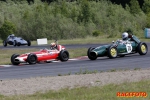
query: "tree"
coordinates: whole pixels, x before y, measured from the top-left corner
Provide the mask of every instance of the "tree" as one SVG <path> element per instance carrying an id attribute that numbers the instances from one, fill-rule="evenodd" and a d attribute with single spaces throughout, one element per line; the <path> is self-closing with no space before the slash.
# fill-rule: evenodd
<path id="1" fill-rule="evenodd" d="M 109 0 L 113 3 L 120 4 L 125 8 L 126 6 L 127 4 L 128 6 L 131 0 Z M 145 0 L 138 0 L 140 7 L 141 8 L 142 8 L 144 1 Z"/>
<path id="2" fill-rule="evenodd" d="M 130 3 L 130 12 L 133 14 L 137 14 L 142 11 L 141 10 L 141 9 L 139 4 L 137 0 L 131 0 Z"/>
<path id="3" fill-rule="evenodd" d="M 150 13 L 148 13 L 147 16 L 147 23 L 146 27 L 150 27 Z"/>
<path id="4" fill-rule="evenodd" d="M 150 0 L 144 0 L 144 3 L 142 9 L 144 12 L 144 13 L 148 14 L 150 11 Z"/>
<path id="5" fill-rule="evenodd" d="M 8 35 L 13 34 L 16 32 L 16 27 L 13 23 L 8 21 L 9 20 L 5 20 L 1 28 L 0 29 L 0 33 L 1 39 L 5 40 L 6 39 Z"/>
<path id="6" fill-rule="evenodd" d="M 88 1 L 86 0 L 82 0 L 81 5 L 81 11 L 79 16 L 78 17 L 78 22 L 81 23 L 79 22 L 84 22 L 86 24 L 88 22 L 89 22 L 91 15 L 90 9 L 90 5 Z"/>

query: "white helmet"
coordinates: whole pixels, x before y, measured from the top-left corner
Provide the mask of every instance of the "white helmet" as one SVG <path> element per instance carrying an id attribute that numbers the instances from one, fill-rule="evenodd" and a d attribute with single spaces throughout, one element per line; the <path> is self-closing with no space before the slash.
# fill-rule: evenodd
<path id="1" fill-rule="evenodd" d="M 129 33 L 125 32 L 123 33 L 122 34 L 122 40 L 124 40 L 128 39 L 128 34 Z"/>
<path id="2" fill-rule="evenodd" d="M 52 42 L 54 43 L 51 43 L 51 47 L 56 47 L 56 43 Z"/>

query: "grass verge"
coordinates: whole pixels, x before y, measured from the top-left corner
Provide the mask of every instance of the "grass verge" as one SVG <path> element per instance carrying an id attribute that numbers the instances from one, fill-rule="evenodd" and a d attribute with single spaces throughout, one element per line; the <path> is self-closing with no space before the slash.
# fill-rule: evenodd
<path id="1" fill-rule="evenodd" d="M 105 38 L 101 37 L 89 37 L 84 39 L 77 38 L 79 39 L 72 39 L 62 40 L 58 40 L 58 43 L 62 45 L 71 44 L 96 44 L 111 43 L 113 41 L 117 41 L 115 40 L 120 39 L 122 38 L 107 38 L 103 37 Z M 146 42 L 150 42 L 150 39 L 147 39 L 143 38 L 139 40 L 142 40 L 140 41 Z M 36 41 L 32 41 L 32 45 L 37 45 L 37 42 Z M 54 40 L 48 40 L 48 44 L 51 44 L 49 43 L 54 42 Z"/>
<path id="2" fill-rule="evenodd" d="M 129 83 L 125 83 L 117 85 L 115 84 L 111 84 L 103 86 L 85 87 L 83 87 L 71 89 L 65 88 L 67 89 L 62 89 L 58 91 L 48 91 L 45 93 L 39 93 L 39 92 L 32 95 L 22 95 L 8 96 L 4 96 L 0 95 L 0 99 L 3 100 L 150 100 L 150 95 L 149 97 L 150 91 L 149 87 L 150 85 L 150 80 L 144 80 L 142 81 Z M 147 93 L 147 97 L 117 97 L 117 93 L 119 92 L 145 92 Z"/>
<path id="3" fill-rule="evenodd" d="M 100 36 L 98 37 L 92 37 L 80 38 L 72 39 L 62 40 L 58 40 L 58 43 L 62 45 L 67 44 L 95 44 L 106 43 L 110 43 L 114 40 L 115 41 L 118 39 L 122 39 L 117 37 L 115 38 L 108 38 L 105 36 Z M 140 38 L 141 41 L 146 42 L 150 42 L 150 39 L 142 38 Z M 33 45 L 37 45 L 37 41 L 31 41 L 32 46 Z M 51 44 L 49 43 L 54 42 L 54 40 L 48 40 L 48 44 Z M 0 44 L 2 47 L 3 43 L 2 45 L 2 40 L 0 40 Z"/>

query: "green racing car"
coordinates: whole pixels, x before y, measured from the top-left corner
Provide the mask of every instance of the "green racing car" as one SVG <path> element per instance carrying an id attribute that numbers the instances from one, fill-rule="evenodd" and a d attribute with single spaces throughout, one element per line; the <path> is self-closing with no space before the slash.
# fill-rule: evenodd
<path id="1" fill-rule="evenodd" d="M 108 56 L 110 58 L 116 58 L 117 56 L 124 57 L 126 55 L 137 53 L 139 53 L 141 55 L 146 55 L 148 51 L 148 47 L 146 43 L 142 42 L 134 35 L 129 35 L 128 38 L 130 38 L 126 41 L 120 40 L 115 41 L 117 42 L 112 42 L 112 44 L 99 46 L 95 48 L 91 47 L 88 49 L 87 54 L 88 58 L 91 60 L 96 60 L 98 56 L 99 57 Z"/>

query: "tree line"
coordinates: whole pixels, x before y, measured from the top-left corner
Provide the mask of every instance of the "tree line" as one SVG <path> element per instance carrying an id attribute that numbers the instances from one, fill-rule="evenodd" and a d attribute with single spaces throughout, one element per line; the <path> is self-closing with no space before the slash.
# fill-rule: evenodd
<path id="1" fill-rule="evenodd" d="M 96 36 L 107 35 L 107 37 L 115 37 L 119 36 L 123 31 L 130 30 L 135 34 L 139 36 L 144 36 L 142 35 L 144 27 L 150 27 L 150 0 L 139 0 L 83 0 L 50 0 L 49 2 L 46 0 L 31 0 L 30 3 L 25 0 L 1 0 L 0 5 L 0 38 L 5 39 L 7 35 L 12 34 L 19 36 L 21 36 L 26 39 L 35 40 L 38 38 L 42 38 L 46 37 L 49 39 L 55 39 L 53 38 L 62 39 L 66 39 L 83 38 L 87 36 Z"/>
<path id="2" fill-rule="evenodd" d="M 112 2 L 112 3 L 119 4 L 121 4 L 124 8 L 126 4 L 130 4 L 128 3 L 132 0 L 108 0 Z M 57 2 L 59 0 L 40 0 L 43 2 L 47 2 L 49 4 L 52 2 Z M 143 6 L 144 0 L 137 0 L 139 3 L 140 7 L 142 7 Z M 27 1 L 30 5 L 31 2 L 34 3 L 34 0 L 27 0 Z M 69 2 L 77 1 L 78 0 L 65 0 Z M 97 2 L 101 0 L 87 0 L 90 1 L 96 1 Z M 8 0 L 0 0 L 1 1 L 7 2 L 6 1 Z M 13 0 L 11 1 L 15 1 L 17 0 Z M 21 1 L 23 0 L 19 0 L 17 1 Z"/>

